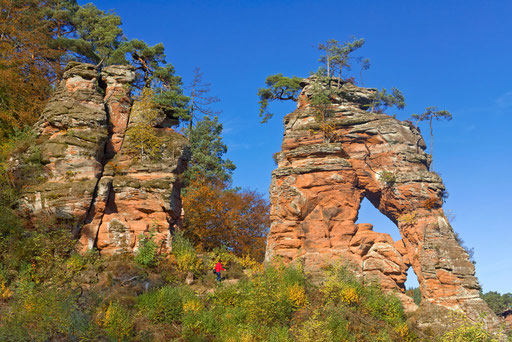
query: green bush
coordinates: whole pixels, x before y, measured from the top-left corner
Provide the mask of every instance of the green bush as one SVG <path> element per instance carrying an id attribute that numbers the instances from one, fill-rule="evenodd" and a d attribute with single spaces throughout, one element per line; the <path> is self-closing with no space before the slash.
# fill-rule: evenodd
<path id="1" fill-rule="evenodd" d="M 157 263 L 157 253 L 158 247 L 156 243 L 154 242 L 152 233 L 150 236 L 146 236 L 142 235 L 140 237 L 138 249 L 135 259 L 136 262 L 144 266 L 151 267 L 155 266 Z"/>
<path id="2" fill-rule="evenodd" d="M 126 340 L 132 333 L 134 325 L 131 313 L 127 309 L 117 302 L 110 302 L 108 306 L 105 311 L 102 322 L 102 327 L 106 332 L 108 336 L 118 341 Z"/>
<path id="3" fill-rule="evenodd" d="M 166 286 L 141 295 L 137 299 L 137 307 L 140 313 L 144 315 L 154 322 L 162 322 L 171 323 L 177 321 L 181 318 L 183 311 L 183 303 L 184 299 L 188 299 L 194 296 L 193 292 L 189 288 L 183 287 L 176 287 Z"/>
<path id="4" fill-rule="evenodd" d="M 172 244 L 172 252 L 175 257 L 176 263 L 177 268 L 179 272 L 184 273 L 191 272 L 195 274 L 199 274 L 203 268 L 203 264 L 191 242 L 183 236 L 182 232 L 176 232 L 173 237 Z"/>
<path id="5" fill-rule="evenodd" d="M 441 342 L 497 342 L 500 340 L 487 331 L 481 323 L 473 323 L 466 321 L 456 328 L 447 332 L 443 334 L 441 338 Z"/>
<path id="6" fill-rule="evenodd" d="M 0 317 L 0 341 L 45 341 L 49 340 L 85 336 L 90 328 L 91 318 L 85 313 L 80 311 L 72 293 L 71 292 L 49 287 L 38 287 L 32 282 L 24 280 L 19 282 L 12 302 L 9 310 Z"/>

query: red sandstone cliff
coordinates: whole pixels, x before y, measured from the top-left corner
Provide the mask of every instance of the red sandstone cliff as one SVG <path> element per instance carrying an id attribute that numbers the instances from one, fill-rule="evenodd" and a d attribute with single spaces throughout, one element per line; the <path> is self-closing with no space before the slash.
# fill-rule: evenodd
<path id="1" fill-rule="evenodd" d="M 64 76 L 36 126 L 38 133 L 38 145 L 31 148 L 28 153 L 39 154 L 44 165 L 38 184 L 23 188 L 22 206 L 28 215 L 36 218 L 48 214 L 63 220 L 72 221 L 84 249 L 95 247 L 108 254 L 136 250 L 139 237 L 151 229 L 161 244 L 161 249 L 166 249 L 171 231 L 181 212 L 180 183 L 178 177 L 185 167 L 188 157 L 188 148 L 185 138 L 170 128 L 152 128 L 162 146 L 158 158 L 147 158 L 138 153 L 126 135 L 138 113 L 132 106 L 130 94 L 130 84 L 136 77 L 132 66 L 106 66 L 100 73 L 94 65 L 72 62 L 67 66 Z"/>
<path id="2" fill-rule="evenodd" d="M 384 289 L 398 292 L 407 310 L 412 311 L 417 306 L 404 294 L 407 269 L 412 267 L 418 278 L 423 302 L 465 312 L 471 319 L 478 319 L 482 313 L 490 326 L 497 326 L 497 318 L 479 296 L 480 287 L 475 276 L 475 269 L 466 252 L 456 241 L 453 230 L 442 210 L 444 186 L 438 174 L 429 171 L 429 159 L 425 151 L 425 144 L 418 130 L 410 123 L 397 120 L 387 115 L 370 113 L 365 110 L 375 90 L 358 87 L 344 82 L 328 109 L 329 115 L 319 116 L 318 110 L 309 103 L 315 77 L 304 80 L 304 87 L 298 101 L 298 109 L 284 117 L 285 129 L 281 151 L 276 157 L 279 167 L 273 171 L 270 191 L 271 211 L 271 228 L 268 238 L 266 261 L 278 255 L 288 262 L 301 261 L 309 271 L 316 272 L 323 266 L 338 261 L 350 263 L 365 280 L 377 279 Z M 366 197 L 383 214 L 395 222 L 402 236 L 401 240 L 395 241 L 387 234 L 375 232 L 371 224 L 356 224 L 361 201 Z"/>

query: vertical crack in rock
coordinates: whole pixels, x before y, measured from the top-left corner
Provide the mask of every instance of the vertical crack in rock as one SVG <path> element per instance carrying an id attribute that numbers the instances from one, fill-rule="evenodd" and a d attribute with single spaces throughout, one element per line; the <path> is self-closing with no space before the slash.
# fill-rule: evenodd
<path id="1" fill-rule="evenodd" d="M 143 110 L 137 103 L 132 107 L 126 85 L 133 80 L 134 70 L 121 69 L 118 65 L 103 69 L 102 76 L 106 83 L 105 100 L 110 117 L 112 136 L 110 143 L 106 144 L 108 161 L 105 165 L 104 176 L 99 184 L 98 197 L 94 205 L 94 213 L 91 217 L 91 222 L 84 226 L 81 241 L 84 247 L 96 246 L 101 252 L 110 254 L 136 250 L 140 236 L 151 230 L 162 251 L 169 247 L 170 231 L 181 212 L 180 182 L 178 176 L 185 168 L 189 157 L 186 139 L 170 128 L 152 127 L 153 133 L 161 144 L 161 152 L 154 156 L 141 155 L 139 150 L 130 139 L 125 139 L 125 135 L 135 125 Z M 88 239 L 92 236 L 96 237 L 94 242 Z"/>
<path id="2" fill-rule="evenodd" d="M 38 145 L 31 148 L 27 153 L 41 155 L 43 179 L 38 183 L 24 187 L 22 191 L 21 209 L 31 218 L 35 219 L 42 214 L 49 214 L 62 221 L 72 222 L 84 251 L 95 246 L 104 254 L 136 251 L 139 236 L 152 230 L 163 251 L 167 249 L 170 237 L 170 230 L 180 216 L 181 206 L 179 174 L 185 170 L 190 153 L 186 138 L 169 128 L 152 128 L 161 145 L 161 153 L 152 159 L 142 156 L 125 135 L 130 129 L 130 116 L 137 115 L 137 109 L 132 114 L 132 100 L 130 96 L 130 85 L 136 75 L 132 66 L 110 66 L 103 68 L 100 75 L 95 65 L 72 62 L 66 68 L 62 79 L 35 127 L 38 137 Z"/>
<path id="3" fill-rule="evenodd" d="M 266 261 L 278 255 L 287 261 L 303 260 L 306 269 L 319 277 L 322 266 L 341 259 L 352 264 L 362 278 L 378 280 L 384 290 L 393 291 L 400 297 L 406 310 L 412 311 L 417 308 L 412 299 L 404 294 L 408 268 L 412 266 L 418 278 L 424 305 L 431 304 L 464 312 L 472 319 L 478 320 L 483 313 L 488 326 L 497 326 L 497 317 L 479 297 L 480 286 L 475 276 L 475 269 L 464 249 L 456 242 L 454 233 L 442 210 L 444 186 L 439 175 L 428 170 L 429 157 L 425 152 L 426 145 L 417 129 L 410 123 L 397 120 L 387 115 L 370 113 L 364 110 L 375 90 L 358 87 L 345 82 L 329 108 L 333 115 L 320 123 L 314 107 L 309 104 L 314 76 L 304 80 L 297 110 L 284 117 L 285 129 L 281 152 L 277 155 L 278 167 L 273 171 L 270 189 L 271 215 L 271 227 L 267 243 Z M 374 231 L 372 224 L 355 224 L 361 202 L 366 196 L 377 209 L 397 224 L 403 239 L 394 242 L 389 235 Z M 326 124 L 334 129 L 328 131 L 322 128 Z"/>
<path id="4" fill-rule="evenodd" d="M 130 97 L 130 85 L 135 79 L 134 67 L 127 65 L 122 66 L 109 66 L 104 68 L 99 75 L 98 83 L 103 91 L 104 96 L 103 103 L 108 125 L 108 137 L 105 143 L 102 164 L 102 172 L 95 189 L 89 212 L 83 223 L 82 236 L 82 244 L 89 249 L 97 246 L 97 241 L 99 229 L 103 221 L 105 210 L 108 207 L 111 200 L 112 184 L 116 169 L 109 165 L 120 150 L 128 124 L 131 108 L 132 101 Z M 86 242 L 83 240 L 86 236 Z"/>

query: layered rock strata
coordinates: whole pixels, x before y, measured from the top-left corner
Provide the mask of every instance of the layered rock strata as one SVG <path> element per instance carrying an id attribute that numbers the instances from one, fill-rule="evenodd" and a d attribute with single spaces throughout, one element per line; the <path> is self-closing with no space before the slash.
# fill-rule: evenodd
<path id="1" fill-rule="evenodd" d="M 163 249 L 167 248 L 170 233 L 181 212 L 180 184 L 178 177 L 186 166 L 188 156 L 186 139 L 171 129 L 151 127 L 151 133 L 159 139 L 160 153 L 152 158 L 142 155 L 127 137 L 133 117 L 137 117 L 136 111 L 132 111 L 132 100 L 130 96 L 131 83 L 136 76 L 132 66 L 108 66 L 100 72 L 94 65 L 80 63 L 70 63 L 67 67 L 64 76 L 36 126 L 38 145 L 31 148 L 28 153 L 34 155 L 39 154 L 43 168 L 39 184 L 23 187 L 22 206 L 29 215 L 35 218 L 47 213 L 61 220 L 74 221 L 75 231 L 85 249 L 96 247 L 103 253 L 109 254 L 136 250 L 140 236 L 150 231 L 162 244 Z"/>
<path id="2" fill-rule="evenodd" d="M 314 272 L 333 262 L 348 262 L 367 281 L 374 279 L 380 282 L 383 288 L 398 293 L 408 310 L 414 310 L 415 304 L 404 295 L 407 270 L 412 267 L 417 276 L 424 302 L 462 311 L 477 320 L 484 313 L 489 324 L 497 324 L 497 318 L 479 297 L 480 286 L 475 276 L 475 269 L 466 252 L 457 242 L 453 231 L 442 209 L 445 188 L 438 174 L 429 171 L 429 157 L 425 152 L 425 144 L 419 131 L 409 122 L 403 122 L 387 115 L 367 112 L 374 89 L 359 88 L 349 83 L 343 83 L 329 106 L 322 108 L 310 104 L 315 78 L 311 77 L 303 82 L 304 87 L 299 97 L 297 110 L 284 117 L 285 129 L 281 152 L 275 156 L 279 167 L 273 171 L 270 191 L 271 213 L 271 229 L 268 237 L 266 261 L 278 256 L 289 262 L 301 260 L 307 270 Z M 356 224 L 361 203 L 365 197 L 382 213 L 398 226 L 402 239 L 396 242 L 387 234 L 375 232 L 371 224 Z"/>

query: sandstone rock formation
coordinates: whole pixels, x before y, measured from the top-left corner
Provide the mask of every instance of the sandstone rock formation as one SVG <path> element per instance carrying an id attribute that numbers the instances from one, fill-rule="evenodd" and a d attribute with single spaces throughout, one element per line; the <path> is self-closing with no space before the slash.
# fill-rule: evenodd
<path id="1" fill-rule="evenodd" d="M 113 253 L 136 250 L 140 234 L 151 232 L 162 242 L 162 249 L 167 248 L 170 231 L 181 212 L 180 185 L 178 177 L 186 165 L 188 157 L 188 150 L 185 138 L 169 128 L 151 128 L 161 143 L 161 153 L 154 159 L 140 154 L 126 136 L 130 129 L 132 119 L 137 116 L 136 110 L 132 111 L 132 101 L 130 95 L 130 84 L 136 76 L 132 66 L 107 66 L 100 72 L 93 65 L 73 62 L 69 64 L 59 85 L 36 126 L 39 144 L 30 148 L 29 154 L 39 154 L 43 168 L 39 183 L 24 187 L 22 206 L 30 216 L 36 217 L 46 214 L 55 215 L 58 219 L 72 221 L 75 226 L 75 232 L 85 248 L 97 247 L 103 253 Z"/>
<path id="2" fill-rule="evenodd" d="M 271 211 L 271 228 L 268 238 L 266 261 L 278 256 L 289 262 L 301 259 L 306 269 L 313 272 L 328 264 L 341 259 L 353 265 L 358 273 L 366 280 L 377 279 L 384 289 L 398 292 L 407 310 L 414 310 L 416 305 L 404 294 L 407 271 L 411 265 L 417 276 L 424 302 L 463 311 L 475 320 L 483 313 L 491 326 L 499 321 L 479 296 L 480 287 L 475 276 L 475 269 L 466 252 L 457 242 L 453 231 L 442 209 L 445 188 L 438 174 L 429 171 L 429 156 L 424 152 L 425 144 L 419 131 L 409 122 L 403 122 L 384 114 L 371 113 L 367 111 L 374 89 L 360 88 L 345 82 L 328 108 L 319 108 L 310 104 L 315 76 L 304 80 L 297 110 L 284 117 L 285 129 L 281 152 L 275 156 L 279 167 L 273 171 L 270 191 Z M 356 224 L 361 201 L 365 197 L 382 213 L 396 224 L 402 236 L 401 240 L 395 241 L 387 234 L 375 232 L 371 224 Z"/>

